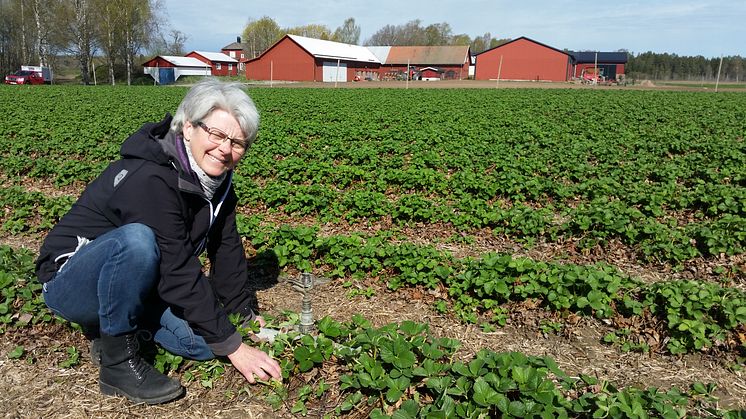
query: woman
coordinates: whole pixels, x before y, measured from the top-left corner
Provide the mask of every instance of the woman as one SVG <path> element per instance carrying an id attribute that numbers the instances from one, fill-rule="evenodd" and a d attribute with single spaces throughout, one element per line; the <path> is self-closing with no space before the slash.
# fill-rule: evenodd
<path id="1" fill-rule="evenodd" d="M 239 85 L 205 80 L 190 89 L 172 119 L 168 114 L 162 122 L 145 125 L 122 144 L 120 160 L 114 162 L 88 186 L 72 208 L 51 231 L 44 241 L 36 265 L 38 278 L 43 284 L 43 296 L 48 307 L 63 318 L 79 324 L 94 341 L 91 348 L 100 348 L 100 389 L 103 394 L 124 396 L 135 402 L 163 403 L 183 395 L 184 390 L 180 383 L 158 372 L 140 357 L 136 333 L 140 330 L 153 330 L 155 341 L 172 353 L 199 360 L 225 355 L 251 384 L 258 379 L 281 378 L 279 364 L 262 351 L 245 345 L 227 316 L 233 312 L 264 323 L 250 308 L 251 294 L 246 288 L 247 272 L 245 254 L 235 222 L 236 197 L 231 181 L 233 170 L 256 136 L 259 120 L 255 105 Z M 211 265 L 209 278 L 203 275 L 199 255 L 206 252 Z"/>

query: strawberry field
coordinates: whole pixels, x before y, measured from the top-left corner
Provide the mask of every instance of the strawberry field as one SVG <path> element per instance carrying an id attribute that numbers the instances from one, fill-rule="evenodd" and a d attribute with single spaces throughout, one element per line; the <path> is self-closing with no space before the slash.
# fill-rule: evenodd
<path id="1" fill-rule="evenodd" d="M 217 404 L 269 410 L 274 415 L 366 417 L 650 417 L 740 417 L 746 398 L 746 96 L 740 93 L 661 92 L 628 90 L 492 89 L 251 89 L 262 118 L 258 139 L 237 169 L 236 188 L 240 201 L 238 223 L 250 257 L 272 254 L 286 278 L 305 271 L 331 280 L 316 291 L 321 302 L 315 339 L 290 333 L 263 348 L 282 361 L 284 381 L 259 387 L 246 385 L 223 361 L 189 362 L 160 350 L 155 356 L 156 365 L 190 383 L 188 390 Z M 0 327 L 5 372 L 54 365 L 63 371 L 87 371 L 87 345 L 76 330 L 46 311 L 33 278 L 33 260 L 40 241 L 82 190 L 117 155 L 121 141 L 146 122 L 159 120 L 177 107 L 185 88 L 91 88 L 56 86 L 30 89 L 0 88 L 0 206 Z M 640 365 L 624 378 L 593 374 L 549 351 L 509 351 L 498 341 L 474 348 L 475 339 L 521 331 L 539 342 L 569 342 L 584 329 L 596 331 L 585 343 L 607 354 L 601 363 L 634 357 Z M 297 293 L 281 286 L 259 293 L 259 303 L 277 327 L 298 323 Z M 658 365 L 701 364 L 686 378 L 659 382 L 637 381 L 651 361 Z M 398 322 L 366 309 L 403 302 Z M 474 334 L 461 337 L 424 319 L 436 318 Z M 57 341 L 57 351 L 32 342 Z M 136 414 L 160 415 L 144 408 Z"/>

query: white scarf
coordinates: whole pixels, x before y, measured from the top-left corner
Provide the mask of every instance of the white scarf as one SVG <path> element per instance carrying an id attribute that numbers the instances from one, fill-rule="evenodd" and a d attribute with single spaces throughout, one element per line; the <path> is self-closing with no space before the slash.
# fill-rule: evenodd
<path id="1" fill-rule="evenodd" d="M 197 175 L 203 190 L 208 199 L 212 200 L 215 192 L 222 183 L 227 173 L 225 172 L 219 176 L 215 177 L 210 176 L 201 169 L 194 158 L 189 144 L 187 140 L 184 140 L 184 144 L 191 168 Z"/>

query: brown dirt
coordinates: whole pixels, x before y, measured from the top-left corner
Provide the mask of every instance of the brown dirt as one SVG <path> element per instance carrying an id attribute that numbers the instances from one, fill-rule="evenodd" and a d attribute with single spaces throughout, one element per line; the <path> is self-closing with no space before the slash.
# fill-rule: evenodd
<path id="1" fill-rule="evenodd" d="M 536 88 L 559 89 L 620 90 L 660 90 L 683 91 L 709 91 L 694 82 L 690 85 L 678 84 L 674 86 L 668 85 L 657 85 L 651 80 L 636 81 L 633 85 L 630 81 L 627 85 L 585 85 L 580 83 L 570 82 L 526 81 L 515 81 L 501 80 L 498 85 L 497 80 L 442 80 L 438 81 L 387 81 L 383 82 L 369 81 L 336 83 L 312 82 L 259 82 L 253 81 L 246 84 L 252 87 L 298 88 L 409 88 L 413 89 L 430 88 L 454 88 L 507 89 Z M 718 91 L 739 91 L 743 92 L 744 88 L 737 88 L 729 87 L 729 83 L 721 83 Z"/>

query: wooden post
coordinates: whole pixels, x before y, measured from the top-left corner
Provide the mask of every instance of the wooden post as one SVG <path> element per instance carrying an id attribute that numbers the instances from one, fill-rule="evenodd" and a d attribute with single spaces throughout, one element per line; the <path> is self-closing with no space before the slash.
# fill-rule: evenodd
<path id="1" fill-rule="evenodd" d="M 718 90 L 719 82 L 723 60 L 723 57 L 721 53 L 721 55 L 718 70 L 716 81 L 715 92 L 719 91 Z"/>
<path id="2" fill-rule="evenodd" d="M 271 60 L 270 63 L 270 87 L 273 87 L 273 60 Z"/>
<path id="3" fill-rule="evenodd" d="M 338 59 L 337 62 L 336 74 L 335 79 L 335 89 L 337 86 L 339 75 L 340 63 L 340 59 Z"/>
<path id="4" fill-rule="evenodd" d="M 499 83 L 501 75 L 501 70 L 503 59 L 503 55 L 501 55 L 498 69 L 498 73 L 497 77 L 496 88 L 499 88 Z"/>
<path id="5" fill-rule="evenodd" d="M 410 73 L 410 62 L 409 58 L 407 62 L 406 77 L 406 87 L 404 88 L 408 89 Z"/>

